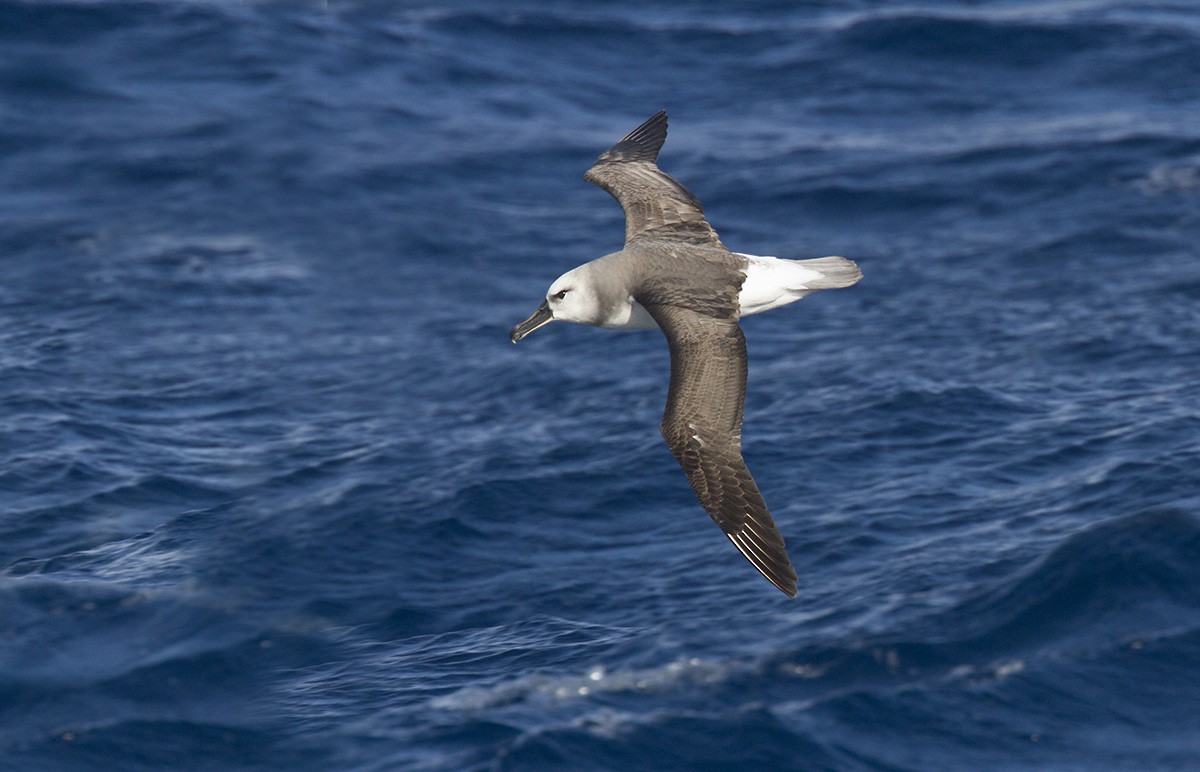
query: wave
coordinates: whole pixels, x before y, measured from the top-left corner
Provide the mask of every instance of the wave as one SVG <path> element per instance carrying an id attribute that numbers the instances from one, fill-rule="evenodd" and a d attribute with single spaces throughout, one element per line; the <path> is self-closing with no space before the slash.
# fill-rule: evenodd
<path id="1" fill-rule="evenodd" d="M 577 656 L 524 677 L 455 689 L 417 701 L 438 717 L 416 736 L 435 745 L 483 720 L 493 729 L 490 752 L 477 744 L 471 765 L 546 769 L 560 764 L 638 767 L 638 758 L 669 759 L 683 767 L 707 763 L 718 769 L 751 758 L 770 768 L 792 769 L 878 767 L 919 768 L 877 738 L 908 731 L 922 713 L 930 725 L 944 724 L 953 741 L 943 752 L 961 755 L 979 731 L 966 716 L 981 695 L 1000 694 L 1012 707 L 990 710 L 994 719 L 1016 726 L 1042 709 L 1029 690 L 1058 689 L 1085 701 L 1116 692 L 1125 694 L 1135 714 L 1159 717 L 1165 709 L 1149 694 L 1171 692 L 1187 703 L 1191 698 L 1172 685 L 1171 662 L 1184 666 L 1177 678 L 1191 679 L 1200 649 L 1200 520 L 1182 511 L 1164 510 L 1114 518 L 1072 535 L 1027 570 L 992 581 L 990 588 L 892 632 L 811 643 L 764 657 L 720 660 L 684 657 L 663 665 L 609 670 L 599 664 L 569 672 Z M 1074 717 L 1085 727 L 1104 723 L 1101 711 L 1081 707 Z M 599 663 L 614 638 L 589 634 Z M 847 745 L 846 734 L 859 733 L 857 721 L 878 734 Z M 1026 752 L 1030 739 L 1013 736 L 1012 752 Z M 1042 726 L 1068 732 L 1045 715 Z"/>
<path id="2" fill-rule="evenodd" d="M 910 631 L 863 638 L 839 646 L 813 645 L 775 656 L 764 672 L 789 674 L 820 687 L 860 685 L 866 680 L 953 673 L 991 672 L 1001 676 L 1027 658 L 1053 656 L 1081 648 L 1106 647 L 1200 628 L 1200 519 L 1176 509 L 1135 514 L 1100 523 L 1069 538 L 1025 573 L 1003 581 L 941 613 L 915 621 Z"/>
<path id="3" fill-rule="evenodd" d="M 484 688 L 470 687 L 433 700 L 431 707 L 448 710 L 479 709 L 509 705 L 540 695 L 556 699 L 578 699 L 605 693 L 673 693 L 705 685 L 744 686 L 759 679 L 787 678 L 823 690 L 862 685 L 877 679 L 910 678 L 917 675 L 987 673 L 999 678 L 1021 671 L 1023 659 L 1061 654 L 1079 648 L 1105 648 L 1200 630 L 1200 519 L 1174 509 L 1132 515 L 1099 524 L 1068 538 L 1033 567 L 947 609 L 913 622 L 911 630 L 854 639 L 843 643 L 811 643 L 798 650 L 777 652 L 758 663 L 687 658 L 653 668 L 613 671 L 597 666 L 575 675 L 536 675 Z"/>
<path id="4" fill-rule="evenodd" d="M 243 769 L 269 769 L 284 766 L 295 769 L 314 768 L 326 755 L 318 750 L 280 743 L 271 732 L 216 720 L 206 721 L 181 717 L 176 719 L 137 718 L 126 720 L 99 720 L 85 726 L 59 727 L 43 739 L 6 750 L 6 758 L 26 769 L 84 770 L 108 767 L 118 758 L 123 770 L 152 770 L 177 768 L 185 758 L 185 767 L 201 763 L 204 768 Z"/>
<path id="5" fill-rule="evenodd" d="M 844 28 L 839 36 L 842 43 L 867 53 L 879 53 L 918 58 L 942 58 L 964 63 L 973 62 L 994 66 L 1040 67 L 1120 39 L 1124 27 L 1113 23 L 1090 23 L 1067 20 L 1057 23 L 1032 19 L 1003 19 L 933 14 L 897 13 L 855 21 Z"/>
<path id="6" fill-rule="evenodd" d="M 506 746 L 494 759 L 494 768 L 516 770 L 557 769 L 607 770 L 616 769 L 666 769 L 742 770 L 752 768 L 783 770 L 851 769 L 852 757 L 832 750 L 793 727 L 786 726 L 776 715 L 764 707 L 750 707 L 705 714 L 671 713 L 636 718 L 614 711 L 598 711 L 568 725 L 526 734 Z"/>
<path id="7" fill-rule="evenodd" d="M 1159 196 L 1177 193 L 1193 194 L 1200 191 L 1200 154 L 1174 161 L 1165 162 L 1157 165 L 1134 182 L 1135 186 L 1148 196 Z"/>

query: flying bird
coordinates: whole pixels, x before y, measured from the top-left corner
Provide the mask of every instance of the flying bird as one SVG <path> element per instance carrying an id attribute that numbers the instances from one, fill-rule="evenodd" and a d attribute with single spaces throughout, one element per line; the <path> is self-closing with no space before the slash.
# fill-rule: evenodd
<path id="1" fill-rule="evenodd" d="M 513 344 L 551 321 L 560 320 L 613 329 L 662 329 L 670 352 L 670 381 L 661 432 L 703 507 L 745 558 L 781 591 L 795 598 L 797 575 L 787 553 L 783 539 L 741 454 L 741 435 L 747 377 L 747 348 L 739 318 L 792 303 L 817 290 L 849 287 L 863 275 L 855 263 L 841 256 L 794 260 L 729 252 L 705 217 L 701 204 L 691 192 L 656 165 L 667 131 L 667 111 L 660 111 L 600 156 L 583 177 L 611 194 L 624 210 L 626 221 L 624 248 L 568 271 L 551 284 L 544 301 L 529 318 L 513 327 L 509 335 Z"/>

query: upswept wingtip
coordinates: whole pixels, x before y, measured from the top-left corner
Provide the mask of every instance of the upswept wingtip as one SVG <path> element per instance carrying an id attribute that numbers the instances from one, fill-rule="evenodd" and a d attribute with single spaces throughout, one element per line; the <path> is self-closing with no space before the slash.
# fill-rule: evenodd
<path id="1" fill-rule="evenodd" d="M 628 134 L 598 158 L 598 163 L 623 162 L 637 162 L 642 161 L 655 162 L 667 136 L 668 118 L 665 108 L 652 116 Z"/>

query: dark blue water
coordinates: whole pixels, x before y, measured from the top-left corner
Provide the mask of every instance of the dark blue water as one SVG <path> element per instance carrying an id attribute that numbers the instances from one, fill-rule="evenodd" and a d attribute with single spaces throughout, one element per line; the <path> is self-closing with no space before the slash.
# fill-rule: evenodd
<path id="1" fill-rule="evenodd" d="M 840 769 L 1200 769 L 1200 8 L 1189 1 L 682 3 L 406 3 L 0 2 L 0 768 L 17 770 L 166 769 Z M 506 336 L 562 270 L 620 247 L 621 210 L 580 175 L 601 151 L 661 107 L 673 122 L 660 164 L 698 194 L 725 243 L 738 251 L 798 258 L 843 253 L 863 267 L 863 282 L 744 322 L 752 354 L 744 452 L 787 539 L 801 582 L 794 602 L 771 587 L 736 553 L 700 508 L 658 434 L 668 366 L 662 336 L 552 325 L 514 348 Z"/>

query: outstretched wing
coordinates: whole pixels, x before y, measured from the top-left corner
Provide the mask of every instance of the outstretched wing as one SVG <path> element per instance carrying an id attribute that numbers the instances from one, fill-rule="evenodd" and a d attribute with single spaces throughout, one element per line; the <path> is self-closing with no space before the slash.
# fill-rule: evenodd
<path id="1" fill-rule="evenodd" d="M 789 596 L 795 597 L 797 575 L 786 552 L 782 537 L 741 455 L 741 433 L 747 372 L 746 340 L 735 318 L 719 318 L 677 306 L 647 304 L 646 309 L 666 334 L 670 352 L 671 372 L 667 405 L 660 429 L 670 449 L 685 472 L 701 504 L 739 550 L 767 579 Z"/>
<path id="2" fill-rule="evenodd" d="M 642 236 L 699 245 L 721 246 L 719 238 L 705 218 L 701 204 L 684 186 L 658 168 L 656 160 L 667 134 L 667 112 L 660 111 L 603 154 L 585 174 L 584 178 L 607 191 L 620 203 L 626 214 L 626 244 Z"/>

